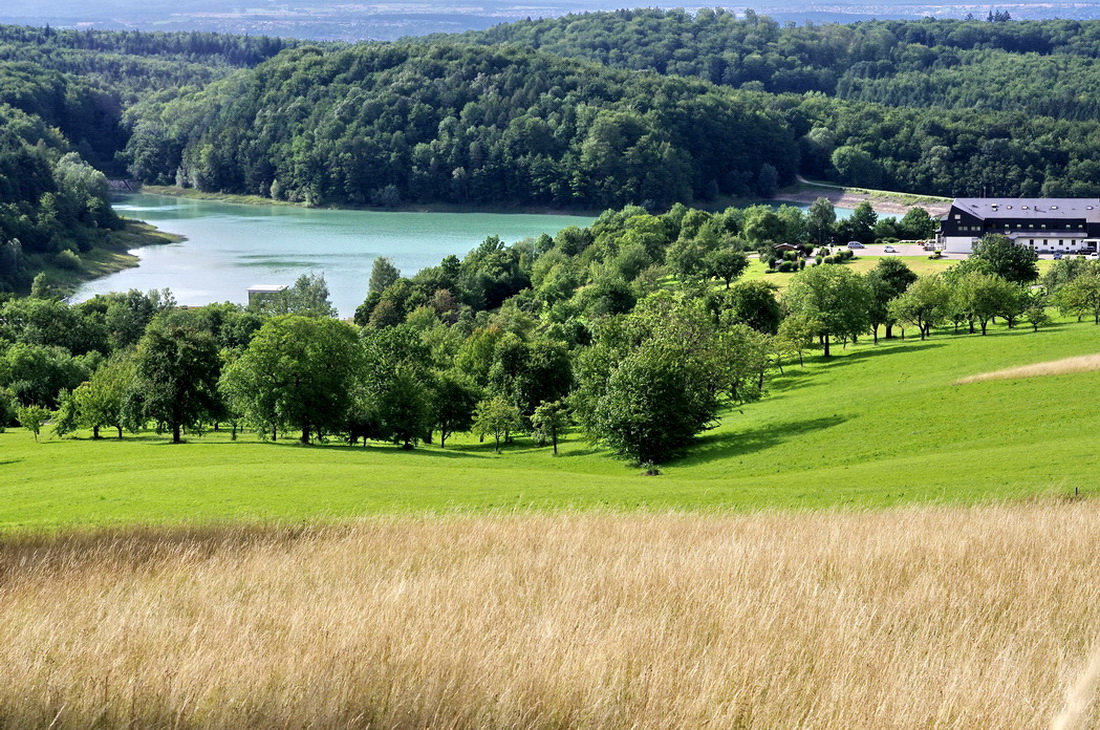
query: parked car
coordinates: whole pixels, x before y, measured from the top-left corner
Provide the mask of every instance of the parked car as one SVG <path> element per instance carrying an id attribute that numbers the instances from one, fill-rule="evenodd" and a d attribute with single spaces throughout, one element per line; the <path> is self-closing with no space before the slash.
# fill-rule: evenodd
<path id="1" fill-rule="evenodd" d="M 1087 258 L 1090 260 L 1100 260 L 1100 253 L 1096 252 L 1092 252 L 1090 253 L 1089 253 Z"/>
<path id="2" fill-rule="evenodd" d="M 897 253 L 897 250 L 891 245 L 886 245 L 883 250 L 884 250 L 884 253 Z"/>
<path id="3" fill-rule="evenodd" d="M 1057 252 L 1053 254 L 1053 260 L 1059 260 L 1063 259 L 1063 253 L 1061 252 Z"/>
<path id="4" fill-rule="evenodd" d="M 864 244 L 857 241 L 849 241 L 847 245 L 848 249 L 861 249 L 865 248 Z"/>

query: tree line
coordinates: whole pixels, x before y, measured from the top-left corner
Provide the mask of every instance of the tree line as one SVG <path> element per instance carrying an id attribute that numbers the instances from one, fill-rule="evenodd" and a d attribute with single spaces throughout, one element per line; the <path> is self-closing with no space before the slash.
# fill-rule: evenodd
<path id="1" fill-rule="evenodd" d="M 43 295 L 9 299 L 0 306 L 0 422 L 36 426 L 51 418 L 57 434 L 156 429 L 177 439 L 206 429 L 251 430 L 269 439 L 379 441 L 413 448 L 424 440 L 445 446 L 454 433 L 475 432 L 499 445 L 524 432 L 556 447 L 559 436 L 573 426 L 633 463 L 661 463 L 688 450 L 697 434 L 715 424 L 723 408 L 765 397 L 770 377 L 811 353 L 900 329 L 924 338 L 939 326 L 985 333 L 991 320 L 1045 326 L 1048 304 L 1100 321 L 1100 270 L 1093 262 L 1059 261 L 1038 291 L 1029 286 L 1038 276 L 1033 252 L 994 235 L 984 240 L 973 257 L 941 274 L 919 278 L 898 258 L 884 258 L 865 276 L 842 264 L 821 263 L 797 273 L 783 296 L 767 279 L 742 279 L 754 246 L 766 252 L 774 242 L 758 238 L 769 215 L 782 222 L 779 212 L 761 206 L 710 213 L 678 205 L 658 216 L 635 206 L 604 212 L 592 225 L 507 245 L 492 236 L 461 259 L 452 256 L 407 278 L 386 259 L 376 259 L 364 301 L 351 322 L 336 320 L 323 278 L 303 275 L 290 289 L 247 308 L 227 303 L 181 310 L 168 292 L 104 294 L 76 306 Z M 810 245 L 807 215 L 798 240 Z"/>

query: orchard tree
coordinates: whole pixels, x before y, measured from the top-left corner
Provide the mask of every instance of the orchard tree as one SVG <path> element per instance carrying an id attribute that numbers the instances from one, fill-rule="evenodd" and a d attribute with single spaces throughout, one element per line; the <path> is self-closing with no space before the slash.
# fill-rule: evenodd
<path id="1" fill-rule="evenodd" d="M 889 311 L 891 317 L 897 321 L 908 322 L 917 326 L 922 340 L 929 336 L 930 329 L 944 320 L 949 310 L 951 291 L 941 275 L 935 274 L 921 277 L 915 282 L 899 297 L 891 302 Z"/>
<path id="2" fill-rule="evenodd" d="M 388 372 L 371 394 L 374 402 L 374 410 L 377 417 L 379 436 L 396 444 L 407 450 L 413 449 L 417 442 L 431 430 L 433 416 L 429 390 L 421 369 L 404 361 Z"/>
<path id="3" fill-rule="evenodd" d="M 332 318 L 285 315 L 271 319 L 262 326 L 241 356 L 227 367 L 223 386 L 230 398 L 231 405 L 265 433 L 288 427 L 299 429 L 301 443 L 310 443 L 311 437 L 339 431 L 344 423 L 362 353 L 355 330 L 352 326 Z"/>
<path id="4" fill-rule="evenodd" d="M 100 438 L 100 429 L 106 427 L 114 427 L 120 440 L 123 436 L 123 409 L 126 399 L 127 388 L 133 376 L 133 364 L 130 358 L 120 356 L 106 363 L 95 372 L 88 381 L 82 384 L 73 391 L 68 401 L 75 415 L 75 426 L 92 429 L 94 439 Z"/>
<path id="5" fill-rule="evenodd" d="M 743 252 L 730 245 L 724 245 L 710 251 L 703 258 L 703 269 L 706 275 L 711 278 L 717 278 L 724 281 L 726 290 L 730 289 L 731 282 L 741 276 L 748 266 L 748 258 Z"/>
<path id="6" fill-rule="evenodd" d="M 987 234 L 975 245 L 970 260 L 980 263 L 988 273 L 996 274 L 1013 283 L 1027 284 L 1038 279 L 1037 254 L 1032 248 L 1017 244 L 1006 236 L 999 234 Z"/>
<path id="7" fill-rule="evenodd" d="M 877 344 L 878 327 L 885 324 L 885 336 L 888 340 L 892 335 L 893 320 L 889 311 L 889 303 L 903 293 L 918 277 L 904 262 L 896 258 L 882 258 L 871 271 L 865 275 L 870 294 L 869 318 L 874 340 Z"/>
<path id="8" fill-rule="evenodd" d="M 836 215 L 834 206 L 827 198 L 819 197 L 809 207 L 806 218 L 806 231 L 811 240 L 818 246 L 823 246 L 830 242 L 833 229 L 836 222 Z"/>
<path id="9" fill-rule="evenodd" d="M 584 351 L 578 364 L 579 385 L 571 399 L 579 423 L 592 438 L 610 447 L 618 455 L 640 463 L 665 461 L 686 447 L 698 433 L 713 425 L 726 379 L 722 347 L 714 320 L 702 301 L 660 292 L 644 300 L 632 314 L 600 323 L 595 344 Z"/>
<path id="10" fill-rule="evenodd" d="M 211 333 L 180 324 L 169 324 L 155 320 L 138 343 L 124 409 L 128 423 L 135 427 L 154 419 L 159 429 L 162 425 L 171 431 L 173 443 L 181 443 L 181 429 L 198 427 L 218 414 L 220 407 L 217 386 L 221 368 L 221 361 L 216 343 Z"/>
<path id="11" fill-rule="evenodd" d="M 47 422 L 51 415 L 51 411 L 41 406 L 33 405 L 19 407 L 16 413 L 17 419 L 21 426 L 32 433 L 36 442 L 38 441 L 42 426 Z"/>
<path id="12" fill-rule="evenodd" d="M 1100 324 L 1100 273 L 1090 271 L 1076 277 L 1060 288 L 1053 297 L 1055 303 L 1063 313 L 1071 313 L 1077 315 L 1079 320 L 1084 316 L 1089 315 L 1093 316 L 1095 324 Z"/>
<path id="13" fill-rule="evenodd" d="M 819 328 L 816 334 L 821 338 L 825 357 L 830 357 L 830 340 L 837 337 L 854 339 L 868 330 L 870 326 L 868 314 L 871 294 L 863 277 L 844 267 L 823 265 L 807 269 L 794 276 L 784 300 L 791 313 L 801 315 L 816 323 Z"/>
<path id="14" fill-rule="evenodd" d="M 480 390 L 468 376 L 456 370 L 442 372 L 436 377 L 432 394 L 432 427 L 439 430 L 441 448 L 445 448 L 446 440 L 454 433 L 468 431 L 473 425 L 473 415 L 480 396 Z"/>
<path id="15" fill-rule="evenodd" d="M 570 423 L 568 406 L 564 401 L 544 402 L 536 408 L 531 420 L 535 435 L 544 442 L 551 441 L 553 448 L 553 454 L 557 457 L 559 438 L 561 433 Z"/>
<path id="16" fill-rule="evenodd" d="M 494 452 L 499 453 L 501 439 L 507 440 L 511 431 L 519 427 L 520 423 L 520 414 L 518 409 L 501 396 L 496 397 L 478 402 L 474 414 L 474 428 L 481 437 L 489 435 L 493 436 L 495 441 Z"/>

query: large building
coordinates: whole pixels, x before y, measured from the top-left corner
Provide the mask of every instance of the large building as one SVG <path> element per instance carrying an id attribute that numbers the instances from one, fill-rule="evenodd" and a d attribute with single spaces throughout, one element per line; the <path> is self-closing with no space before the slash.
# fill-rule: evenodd
<path id="1" fill-rule="evenodd" d="M 994 233 L 1005 235 L 1020 245 L 1029 247 L 1040 253 L 1064 252 L 1069 253 L 1097 251 L 1100 243 L 1100 198 L 1043 198 L 1023 199 L 1001 198 L 956 198 L 946 215 L 941 218 L 936 237 L 937 246 L 948 252 L 969 253 L 983 236 Z"/>

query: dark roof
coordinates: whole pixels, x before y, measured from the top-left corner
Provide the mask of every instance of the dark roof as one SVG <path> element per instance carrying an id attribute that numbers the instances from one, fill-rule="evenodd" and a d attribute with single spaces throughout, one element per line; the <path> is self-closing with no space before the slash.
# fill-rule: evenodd
<path id="1" fill-rule="evenodd" d="M 1089 222 L 1100 222 L 1100 198 L 956 198 L 951 208 L 961 210 L 982 219 L 997 218 L 1030 219 L 1084 219 Z"/>

